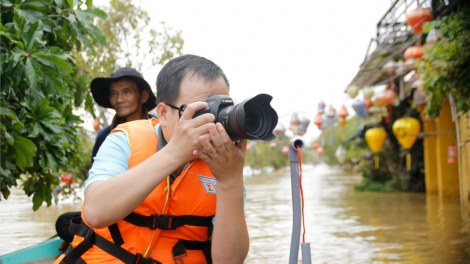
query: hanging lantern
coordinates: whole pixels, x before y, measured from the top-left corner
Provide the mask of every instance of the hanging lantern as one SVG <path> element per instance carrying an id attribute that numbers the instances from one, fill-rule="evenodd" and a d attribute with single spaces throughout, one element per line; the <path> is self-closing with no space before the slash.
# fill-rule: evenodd
<path id="1" fill-rule="evenodd" d="M 395 61 L 391 60 L 385 64 L 382 68 L 382 70 L 386 71 L 389 75 L 393 75 L 395 74 L 395 70 L 398 68 L 398 64 Z"/>
<path id="2" fill-rule="evenodd" d="M 269 147 L 271 149 L 275 149 L 277 145 L 277 143 L 275 142 L 270 142 Z"/>
<path id="3" fill-rule="evenodd" d="M 305 134 L 308 127 L 310 123 L 310 120 L 308 118 L 304 117 L 303 116 L 300 120 L 300 132 L 301 133 L 297 134 L 301 136 Z"/>
<path id="4" fill-rule="evenodd" d="M 67 185 L 70 185 L 72 182 L 73 181 L 71 173 L 67 173 L 67 174 L 60 176 L 59 179 Z"/>
<path id="5" fill-rule="evenodd" d="M 337 151 L 336 149 L 335 155 L 340 164 L 343 164 L 345 160 L 347 155 L 346 151 L 342 146 L 338 146 Z"/>
<path id="6" fill-rule="evenodd" d="M 395 100 L 397 96 L 396 92 L 392 89 L 387 89 L 377 94 L 377 96 L 376 101 L 380 103 L 381 105 L 385 106 L 391 104 Z"/>
<path id="7" fill-rule="evenodd" d="M 251 144 L 247 144 L 246 149 L 246 151 L 250 151 L 252 148 Z"/>
<path id="8" fill-rule="evenodd" d="M 431 44 L 439 40 L 438 31 L 436 28 L 431 28 L 433 29 L 430 29 L 427 35 L 426 40 L 426 44 Z"/>
<path id="9" fill-rule="evenodd" d="M 326 115 L 328 118 L 329 119 L 333 119 L 336 115 L 336 109 L 332 106 L 334 105 L 330 105 L 330 106 L 326 114 Z"/>
<path id="10" fill-rule="evenodd" d="M 277 138 L 282 139 L 284 136 L 285 132 L 285 128 L 283 124 L 279 122 L 278 122 L 277 126 L 274 128 L 273 133 Z"/>
<path id="11" fill-rule="evenodd" d="M 372 98 L 374 94 L 374 90 L 369 87 L 365 88 L 363 91 L 363 95 L 365 99 L 370 100 L 372 99 L 370 98 Z"/>
<path id="12" fill-rule="evenodd" d="M 413 104 L 414 104 L 419 107 L 420 107 L 425 103 L 427 102 L 427 97 L 426 93 L 423 92 L 417 89 L 413 92 L 413 98 L 412 96 Z"/>
<path id="13" fill-rule="evenodd" d="M 288 154 L 289 152 L 289 147 L 287 146 L 283 146 L 281 150 L 283 154 Z"/>
<path id="14" fill-rule="evenodd" d="M 292 123 L 290 123 L 288 129 L 291 131 L 293 131 L 293 127 Z"/>
<path id="15" fill-rule="evenodd" d="M 372 152 L 376 154 L 375 157 L 375 169 L 379 169 L 379 158 L 377 154 L 381 149 L 384 144 L 387 135 L 384 129 L 380 128 L 371 128 L 366 131 L 365 136 L 366 141 Z"/>
<path id="16" fill-rule="evenodd" d="M 398 75 L 403 76 L 401 75 L 405 75 L 409 72 L 408 68 L 402 60 L 400 60 L 397 64 L 398 66 L 395 72 Z"/>
<path id="17" fill-rule="evenodd" d="M 419 34 L 422 33 L 422 25 L 426 22 L 427 22 L 431 21 L 433 17 L 432 12 L 430 9 L 426 8 L 420 8 L 420 7 L 416 9 L 411 11 L 407 14 L 406 21 L 408 25 L 410 25 L 415 34 Z"/>
<path id="18" fill-rule="evenodd" d="M 343 104 L 338 112 L 338 116 L 344 118 L 346 118 L 349 114 L 345 106 Z"/>
<path id="19" fill-rule="evenodd" d="M 362 118 L 366 116 L 366 106 L 365 102 L 360 100 L 357 100 L 353 102 L 352 107 L 358 116 Z"/>
<path id="20" fill-rule="evenodd" d="M 314 123 L 320 130 L 323 122 L 322 121 L 322 115 L 319 113 L 318 112 L 314 119 L 313 123 Z"/>
<path id="21" fill-rule="evenodd" d="M 367 111 L 369 111 L 370 108 L 374 106 L 374 103 L 371 101 L 367 99 L 364 100 L 365 106 Z"/>
<path id="22" fill-rule="evenodd" d="M 313 142 L 311 146 L 313 150 L 317 150 L 318 149 L 320 145 L 318 143 L 314 142 L 314 144 Z"/>
<path id="23" fill-rule="evenodd" d="M 325 108 L 326 106 L 324 102 L 323 101 L 320 101 L 319 105 L 318 103 L 318 112 L 319 114 L 323 114 L 325 112 Z"/>
<path id="24" fill-rule="evenodd" d="M 301 124 L 300 123 L 300 121 L 296 112 L 294 112 L 291 117 L 291 119 L 290 123 L 293 125 Z"/>
<path id="25" fill-rule="evenodd" d="M 421 131 L 421 125 L 419 121 L 414 118 L 408 117 L 406 118 L 401 118 L 395 121 L 392 127 L 393 133 L 404 149 L 409 150 L 413 145 L 416 140 L 418 136 L 417 134 Z M 406 157 L 407 170 L 411 170 L 411 156 L 408 150 Z"/>
<path id="26" fill-rule="evenodd" d="M 346 129 L 345 131 L 345 126 L 347 122 L 347 121 L 344 117 L 340 117 L 338 120 L 338 124 L 342 127 L 342 131 L 341 138 L 343 140 L 345 139 Z"/>
<path id="27" fill-rule="evenodd" d="M 353 99 L 356 97 L 359 91 L 359 87 L 355 86 L 356 85 L 353 85 L 349 86 L 346 90 L 346 94 L 347 92 L 349 96 Z"/>
<path id="28" fill-rule="evenodd" d="M 407 72 L 410 71 L 416 67 L 416 60 L 413 58 L 409 58 L 409 59 L 405 61 L 404 65 L 406 69 Z"/>
<path id="29" fill-rule="evenodd" d="M 99 119 L 100 118 L 96 117 L 93 123 L 93 129 L 96 131 L 102 130 L 101 129 L 99 125 Z"/>
<path id="30" fill-rule="evenodd" d="M 448 148 L 448 163 L 456 163 L 457 161 L 457 156 L 456 158 L 457 150 L 455 145 L 450 145 Z"/>
<path id="31" fill-rule="evenodd" d="M 321 147 L 320 147 L 316 150 L 319 155 L 320 153 L 320 155 L 324 153 L 324 149 Z"/>
<path id="32" fill-rule="evenodd" d="M 423 55 L 423 46 L 419 45 L 417 46 L 411 46 L 406 49 L 404 53 L 405 62 L 406 61 L 412 58 L 416 60 L 421 59 L 421 58 Z"/>

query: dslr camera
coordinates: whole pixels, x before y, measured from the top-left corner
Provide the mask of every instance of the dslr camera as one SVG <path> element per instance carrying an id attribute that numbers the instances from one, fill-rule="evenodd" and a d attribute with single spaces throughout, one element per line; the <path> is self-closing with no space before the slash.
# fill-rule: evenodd
<path id="1" fill-rule="evenodd" d="M 266 94 L 259 94 L 238 104 L 234 105 L 232 98 L 226 95 L 210 95 L 206 101 L 209 106 L 196 111 L 193 118 L 206 113 L 214 114 L 215 118 L 215 123 L 220 122 L 223 126 L 232 140 L 244 139 L 270 141 L 277 137 L 272 133 L 278 122 L 278 116 L 275 110 L 271 107 L 270 103 L 273 96 Z"/>

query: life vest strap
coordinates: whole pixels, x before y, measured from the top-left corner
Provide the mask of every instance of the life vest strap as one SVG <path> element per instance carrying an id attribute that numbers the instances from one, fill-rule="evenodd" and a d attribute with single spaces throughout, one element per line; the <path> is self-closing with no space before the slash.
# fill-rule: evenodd
<path id="1" fill-rule="evenodd" d="M 134 254 L 130 252 L 97 234 L 89 227 L 83 223 L 81 217 L 71 219 L 71 225 L 69 229 L 70 233 L 80 236 L 84 235 L 84 239 L 81 243 L 71 250 L 67 249 L 66 255 L 59 264 L 79 263 L 82 255 L 94 245 L 111 255 L 125 263 L 136 264 L 160 264 L 162 263 L 151 258 L 144 258 L 140 253 Z"/>
<path id="2" fill-rule="evenodd" d="M 211 240 L 205 241 L 206 242 L 195 241 L 191 241 L 180 239 L 175 245 L 172 250 L 172 254 L 176 264 L 178 259 L 181 259 L 187 256 L 187 251 L 185 250 L 202 250 L 207 262 L 207 264 L 212 264 L 211 249 Z M 179 261 L 182 263 L 184 262 Z"/>
<path id="3" fill-rule="evenodd" d="M 136 226 L 143 227 L 147 227 L 153 230 L 157 229 L 166 230 L 176 230 L 176 228 L 186 225 L 195 226 L 206 227 L 210 227 L 212 224 L 212 220 L 213 216 L 202 216 L 184 215 L 180 216 L 166 215 L 161 215 L 153 214 L 150 216 L 145 216 L 134 213 L 132 213 L 123 219 L 123 220 Z"/>

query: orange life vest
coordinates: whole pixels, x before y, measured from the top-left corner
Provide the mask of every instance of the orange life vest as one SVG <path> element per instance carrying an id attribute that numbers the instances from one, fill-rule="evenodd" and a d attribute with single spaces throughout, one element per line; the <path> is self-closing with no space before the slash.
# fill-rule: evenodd
<path id="1" fill-rule="evenodd" d="M 202 160 L 195 160 L 186 167 L 178 178 L 170 185 L 169 177 L 156 187 L 149 195 L 129 216 L 106 228 L 96 229 L 89 226 L 83 219 L 83 206 L 81 218 L 73 219 L 70 228 L 75 237 L 65 255 L 60 257 L 55 263 L 181 263 L 189 264 L 194 263 L 211 263 L 210 254 L 210 236 L 212 232 L 212 218 L 215 214 L 216 206 L 216 198 L 215 179 L 208 167 Z M 129 169 L 133 168 L 157 152 L 158 138 L 154 128 L 159 123 L 156 119 L 128 122 L 120 125 L 112 132 L 121 131 L 126 134 L 130 148 Z"/>

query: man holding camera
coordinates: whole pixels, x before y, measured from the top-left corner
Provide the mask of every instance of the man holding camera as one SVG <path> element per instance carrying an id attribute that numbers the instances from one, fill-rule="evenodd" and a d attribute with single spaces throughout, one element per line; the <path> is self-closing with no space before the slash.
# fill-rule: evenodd
<path id="1" fill-rule="evenodd" d="M 106 139 L 98 152 L 85 187 L 85 200 L 82 210 L 82 219 L 72 219 L 71 229 L 76 236 L 65 256 L 58 259 L 57 263 L 99 263 L 103 262 L 118 263 L 223 263 L 242 263 L 248 253 L 249 241 L 243 206 L 244 198 L 243 171 L 247 141 L 243 138 L 236 146 L 221 124 L 214 124 L 215 117 L 211 114 L 205 114 L 192 118 L 197 110 L 207 107 L 206 99 L 213 94 L 228 95 L 229 83 L 222 70 L 210 60 L 192 55 L 185 55 L 172 60 L 164 66 L 157 78 L 157 114 L 159 119 L 133 121 L 120 125 Z"/>

